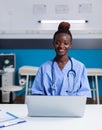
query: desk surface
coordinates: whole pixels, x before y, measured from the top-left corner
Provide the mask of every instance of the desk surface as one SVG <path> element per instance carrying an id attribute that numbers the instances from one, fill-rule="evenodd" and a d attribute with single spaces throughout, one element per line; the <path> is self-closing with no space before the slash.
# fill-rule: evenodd
<path id="1" fill-rule="evenodd" d="M 74 130 L 97 130 L 102 129 L 102 124 L 101 126 L 102 118 L 102 105 L 97 105 L 89 104 L 91 105 L 86 105 L 84 116 L 85 117 L 79 118 L 57 118 L 39 117 L 28 117 L 27 114 L 27 108 L 26 104 L 0 104 L 0 109 L 3 110 L 11 112 L 16 115 L 20 117 L 22 117 L 28 121 L 25 123 L 20 124 L 12 126 L 6 127 L 5 126 L 5 130 L 21 130 L 19 129 L 26 130 L 24 129 L 31 130 L 62 130 L 69 130 L 67 129 Z"/>

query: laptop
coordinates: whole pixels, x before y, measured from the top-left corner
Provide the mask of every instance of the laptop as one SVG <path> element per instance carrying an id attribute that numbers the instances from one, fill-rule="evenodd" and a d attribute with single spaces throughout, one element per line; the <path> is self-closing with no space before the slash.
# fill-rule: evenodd
<path id="1" fill-rule="evenodd" d="M 26 98 L 25 102 L 27 105 L 28 112 L 28 116 L 33 117 L 82 117 L 84 114 L 86 102 L 86 97 L 84 96 L 41 96 L 27 95 Z"/>

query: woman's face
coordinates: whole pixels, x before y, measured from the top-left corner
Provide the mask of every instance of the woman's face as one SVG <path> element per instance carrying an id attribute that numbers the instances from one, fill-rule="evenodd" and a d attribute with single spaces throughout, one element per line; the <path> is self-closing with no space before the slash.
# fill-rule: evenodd
<path id="1" fill-rule="evenodd" d="M 53 43 L 53 45 L 57 55 L 60 56 L 68 55 L 67 54 L 68 50 L 71 48 L 72 42 L 71 44 L 71 39 L 70 35 L 69 35 L 65 33 L 61 33 L 57 34 Z"/>

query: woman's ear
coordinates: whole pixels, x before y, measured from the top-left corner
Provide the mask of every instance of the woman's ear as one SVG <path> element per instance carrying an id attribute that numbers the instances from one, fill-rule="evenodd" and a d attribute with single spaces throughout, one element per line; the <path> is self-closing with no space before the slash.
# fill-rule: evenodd
<path id="1" fill-rule="evenodd" d="M 69 48 L 72 48 L 72 43 L 71 41 Z"/>

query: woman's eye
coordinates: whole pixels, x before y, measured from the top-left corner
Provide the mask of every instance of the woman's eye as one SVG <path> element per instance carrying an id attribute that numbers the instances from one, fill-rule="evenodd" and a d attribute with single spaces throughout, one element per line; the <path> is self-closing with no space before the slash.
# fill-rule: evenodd
<path id="1" fill-rule="evenodd" d="M 64 44 L 65 45 L 69 45 L 71 43 L 69 42 L 62 42 L 62 43 L 58 41 L 56 41 L 55 44 L 58 45 Z"/>
<path id="2" fill-rule="evenodd" d="M 70 43 L 68 42 L 63 43 L 66 45 L 67 45 Z"/>
<path id="3" fill-rule="evenodd" d="M 58 41 L 55 43 L 58 45 L 62 44 Z"/>

